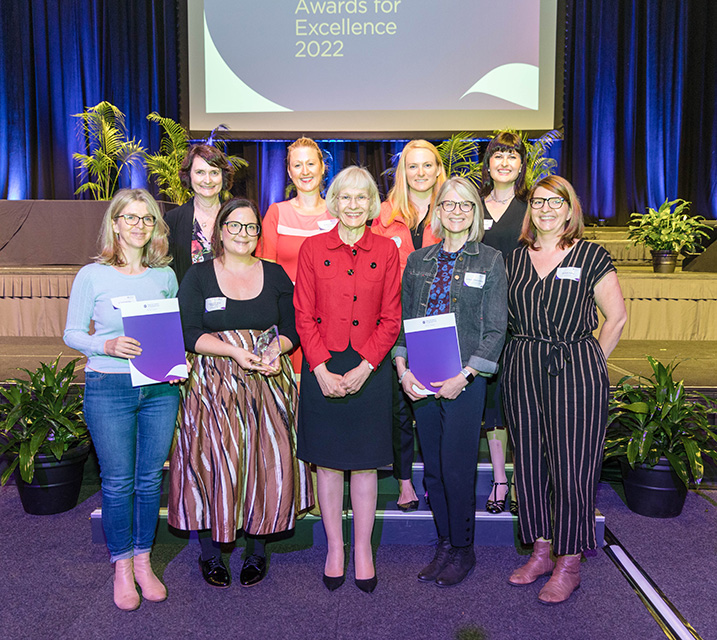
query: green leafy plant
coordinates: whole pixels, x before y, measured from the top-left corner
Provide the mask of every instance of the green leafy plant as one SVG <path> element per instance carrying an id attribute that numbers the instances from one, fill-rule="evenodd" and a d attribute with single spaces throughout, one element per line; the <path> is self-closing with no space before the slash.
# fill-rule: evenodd
<path id="1" fill-rule="evenodd" d="M 456 177 L 462 177 L 475 185 L 480 190 L 482 162 L 478 161 L 479 153 L 479 141 L 466 132 L 461 132 L 451 136 L 448 140 L 444 141 L 437 146 L 447 178 Z"/>
<path id="2" fill-rule="evenodd" d="M 29 483 L 34 478 L 34 461 L 37 453 L 52 454 L 58 461 L 69 448 L 90 442 L 89 432 L 84 421 L 82 410 L 82 396 L 70 389 L 76 377 L 75 366 L 79 359 L 74 359 L 60 369 L 59 357 L 51 364 L 41 363 L 35 371 L 21 368 L 27 375 L 29 379 L 17 378 L 6 380 L 0 388 L 0 392 L 7 402 L 0 404 L 0 456 L 4 456 L 9 463 L 0 480 L 3 486 L 18 466 L 22 480 Z"/>
<path id="3" fill-rule="evenodd" d="M 108 200 L 112 198 L 117 188 L 119 177 L 126 166 L 135 166 L 141 164 L 144 149 L 138 141 L 128 139 L 124 114 L 116 107 L 105 100 L 92 107 L 88 107 L 81 113 L 71 115 L 79 119 L 79 128 L 87 149 L 88 154 L 74 153 L 73 157 L 79 164 L 81 177 L 87 179 L 75 192 L 76 196 L 89 190 L 95 200 Z"/>
<path id="4" fill-rule="evenodd" d="M 615 458 L 625 460 L 633 468 L 640 463 L 653 467 L 662 456 L 667 459 L 671 467 L 684 484 L 688 485 L 691 477 L 698 484 L 704 475 L 703 455 L 717 460 L 717 435 L 708 420 L 710 412 L 715 410 L 714 404 L 702 394 L 695 392 L 687 393 L 683 381 L 676 382 L 672 376 L 679 363 L 664 365 L 651 356 L 646 356 L 654 373 L 648 378 L 643 376 L 625 376 L 618 383 L 610 404 L 610 412 L 605 447 L 605 459 Z"/>
<path id="5" fill-rule="evenodd" d="M 628 238 L 632 240 L 634 245 L 642 244 L 654 251 L 672 251 L 678 253 L 683 252 L 693 254 L 698 253 L 703 249 L 699 244 L 701 238 L 708 236 L 709 225 L 704 224 L 704 218 L 698 215 L 692 216 L 687 214 L 691 202 L 680 199 L 671 201 L 667 200 L 656 210 L 648 206 L 648 213 L 631 213 L 628 229 Z"/>
<path id="6" fill-rule="evenodd" d="M 191 190 L 183 187 L 179 174 L 180 169 L 190 147 L 190 141 L 188 132 L 183 126 L 172 119 L 153 112 L 147 116 L 147 119 L 160 125 L 163 131 L 159 152 L 153 154 L 143 153 L 148 173 L 155 181 L 161 194 L 167 197 L 170 201 L 180 205 L 188 201 L 193 195 Z M 226 154 L 226 145 L 224 141 L 213 137 L 215 132 L 225 126 L 220 124 L 211 134 L 207 144 L 212 144 Z M 248 166 L 248 162 L 239 156 L 227 155 L 227 159 L 237 171 Z M 222 194 L 224 199 L 231 197 L 230 192 L 226 191 Z"/>
<path id="7" fill-rule="evenodd" d="M 555 141 L 563 138 L 562 133 L 557 130 L 553 130 L 544 134 L 532 142 L 527 138 L 525 134 L 518 132 L 521 136 L 526 147 L 527 158 L 526 163 L 525 183 L 527 188 L 531 189 L 534 184 L 540 180 L 552 174 L 557 166 L 557 161 L 552 158 L 545 157 L 545 154 Z"/>

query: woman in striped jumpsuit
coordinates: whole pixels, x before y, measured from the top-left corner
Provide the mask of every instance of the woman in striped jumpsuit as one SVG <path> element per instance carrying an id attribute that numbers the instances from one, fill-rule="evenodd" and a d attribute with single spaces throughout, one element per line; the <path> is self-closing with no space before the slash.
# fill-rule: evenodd
<path id="1" fill-rule="evenodd" d="M 526 585 L 551 572 L 551 577 L 539 594 L 539 601 L 554 605 L 567 599 L 580 583 L 579 568 L 582 550 L 596 548 L 594 508 L 607 418 L 609 380 L 605 361 L 618 342 L 627 315 L 617 276 L 608 252 L 598 245 L 582 240 L 583 222 L 581 207 L 573 188 L 564 178 L 549 176 L 533 186 L 521 236 L 522 246 L 507 258 L 509 319 L 513 339 L 506 348 L 503 381 L 505 411 L 514 444 L 519 512 L 519 529 L 524 543 L 535 543 L 530 560 L 512 574 L 508 581 L 515 586 Z M 598 325 L 596 305 L 606 318 L 597 340 L 591 335 Z M 551 547 L 557 557 L 557 564 L 551 560 Z"/>

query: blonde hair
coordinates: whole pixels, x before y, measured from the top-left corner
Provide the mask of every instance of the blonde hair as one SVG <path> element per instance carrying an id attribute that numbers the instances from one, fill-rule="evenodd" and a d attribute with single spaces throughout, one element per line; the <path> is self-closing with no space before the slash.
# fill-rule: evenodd
<path id="1" fill-rule="evenodd" d="M 287 148 L 287 154 L 286 159 L 287 167 L 289 166 L 291 153 L 298 148 L 305 147 L 313 149 L 316 151 L 322 167 L 322 174 L 327 169 L 324 161 L 323 154 L 317 143 L 313 139 L 302 136 L 296 140 L 290 145 Z"/>
<path id="2" fill-rule="evenodd" d="M 326 202 L 328 211 L 336 218 L 338 215 L 338 210 L 336 206 L 338 195 L 345 189 L 367 190 L 369 197 L 369 207 L 368 220 L 376 219 L 380 211 L 380 197 L 376 183 L 372 176 L 367 169 L 356 166 L 350 166 L 339 172 L 334 178 L 326 194 Z"/>
<path id="3" fill-rule="evenodd" d="M 536 251 L 540 248 L 534 246 L 537 238 L 536 230 L 532 220 L 530 201 L 533 197 L 536 190 L 541 187 L 556 194 L 564 199 L 569 208 L 569 218 L 566 223 L 558 244 L 558 249 L 564 249 L 571 246 L 574 240 L 582 238 L 584 230 L 584 219 L 580 201 L 571 183 L 561 176 L 551 175 L 542 179 L 533 186 L 528 195 L 528 206 L 524 218 L 519 241 Z"/>
<path id="4" fill-rule="evenodd" d="M 474 218 L 469 230 L 467 241 L 471 242 L 476 241 L 482 241 L 484 234 L 484 212 L 481 200 L 475 187 L 472 183 L 461 177 L 452 177 L 445 181 L 435 195 L 436 195 L 436 207 L 433 208 L 431 218 L 431 230 L 434 236 L 441 239 L 445 239 L 445 230 L 438 215 L 438 209 L 446 194 L 453 189 L 461 198 L 474 204 Z"/>
<path id="5" fill-rule="evenodd" d="M 93 258 L 100 264 L 115 266 L 125 266 L 124 256 L 119 242 L 118 235 L 114 230 L 113 224 L 125 208 L 132 202 L 141 202 L 145 204 L 148 212 L 155 220 L 149 240 L 143 248 L 141 262 L 142 266 L 149 267 L 160 267 L 167 266 L 172 259 L 168 254 L 168 227 L 163 219 L 156 201 L 146 189 L 120 189 L 113 198 L 105 212 L 101 226 L 98 242 L 101 251 Z"/>
<path id="6" fill-rule="evenodd" d="M 437 148 L 431 143 L 421 138 L 407 143 L 401 152 L 395 173 L 394 184 L 387 196 L 387 201 L 391 207 L 391 213 L 390 224 L 400 213 L 410 230 L 416 229 L 419 225 L 418 212 L 410 200 L 406 169 L 406 159 L 409 152 L 416 149 L 426 149 L 434 155 L 438 169 L 436 181 L 432 191 L 431 210 L 435 209 L 436 193 L 446 179 L 443 165 Z"/>

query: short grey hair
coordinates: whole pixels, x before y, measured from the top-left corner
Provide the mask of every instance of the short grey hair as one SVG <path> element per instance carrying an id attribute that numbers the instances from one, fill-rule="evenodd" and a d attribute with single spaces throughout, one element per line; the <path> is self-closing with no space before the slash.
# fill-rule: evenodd
<path id="1" fill-rule="evenodd" d="M 474 219 L 469 230 L 467 241 L 481 241 L 484 236 L 484 211 L 482 203 L 477 190 L 473 184 L 467 180 L 461 177 L 452 177 L 445 181 L 437 193 L 435 199 L 435 206 L 433 209 L 431 219 L 431 230 L 434 236 L 441 239 L 445 239 L 445 231 L 438 214 L 438 210 L 447 193 L 452 190 L 456 192 L 464 201 L 470 201 L 475 205 L 474 210 Z"/>
<path id="2" fill-rule="evenodd" d="M 367 169 L 356 166 L 351 166 L 344 169 L 337 174 L 332 181 L 326 194 L 326 202 L 328 211 L 335 217 L 338 217 L 337 199 L 339 194 L 346 189 L 364 190 L 368 192 L 369 200 L 369 205 L 368 220 L 374 220 L 380 214 L 380 198 L 377 186 L 374 179 Z"/>

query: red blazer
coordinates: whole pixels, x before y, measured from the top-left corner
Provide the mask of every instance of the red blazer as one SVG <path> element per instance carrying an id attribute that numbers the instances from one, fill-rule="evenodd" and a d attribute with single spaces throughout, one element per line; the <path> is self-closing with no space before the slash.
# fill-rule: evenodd
<path id="1" fill-rule="evenodd" d="M 330 351 L 343 351 L 350 345 L 374 367 L 378 366 L 395 343 L 399 333 L 401 320 L 399 257 L 395 242 L 374 234 L 367 228 L 361 239 L 352 248 L 340 239 L 337 226 L 329 232 L 306 239 L 300 250 L 294 296 L 296 315 L 296 326 L 310 370 L 331 358 Z"/>

